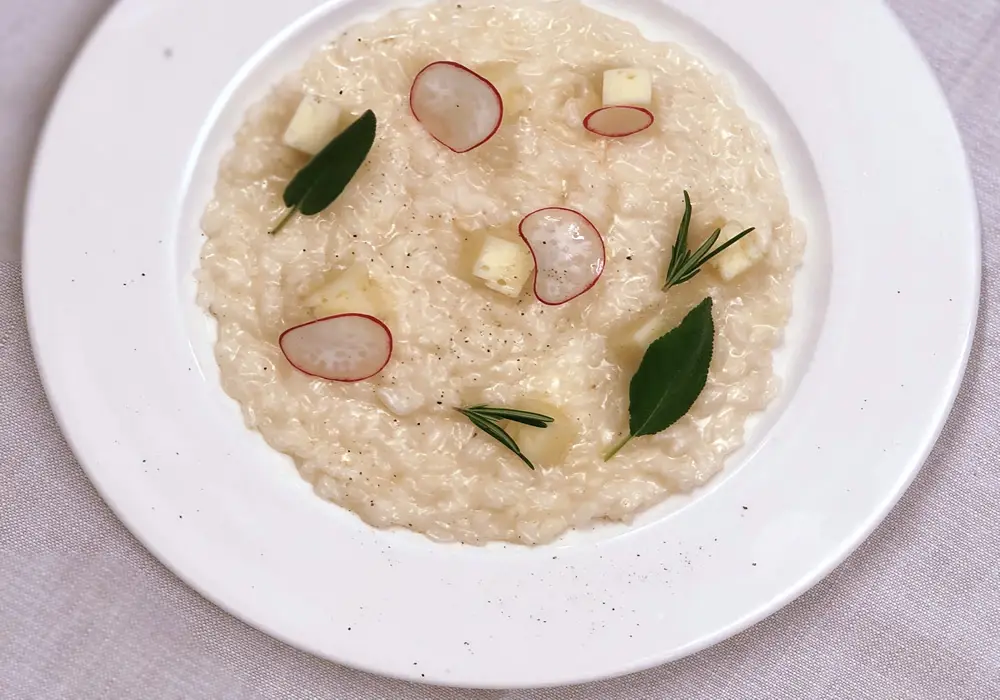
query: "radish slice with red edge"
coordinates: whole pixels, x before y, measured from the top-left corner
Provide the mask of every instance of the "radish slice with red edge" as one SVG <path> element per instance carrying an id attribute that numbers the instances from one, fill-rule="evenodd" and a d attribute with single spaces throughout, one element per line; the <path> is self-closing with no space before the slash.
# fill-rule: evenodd
<path id="1" fill-rule="evenodd" d="M 421 70 L 414 80 L 410 94 L 410 105 L 413 115 L 435 139 L 456 153 L 465 153 L 485 143 L 497 132 L 503 120 L 503 102 L 499 92 L 488 80 L 466 67 L 454 62 L 443 61 L 432 63 Z"/>
<path id="2" fill-rule="evenodd" d="M 593 287 L 603 272 L 605 265 L 605 247 L 601 235 L 593 224 L 582 214 L 570 209 L 555 207 L 539 210 L 525 217 L 520 223 L 519 233 L 530 249 L 535 262 L 534 294 L 540 301 L 548 305 L 559 305 L 574 299 Z"/>
<path id="3" fill-rule="evenodd" d="M 589 131 L 598 135 L 608 137 L 625 137 L 643 131 L 651 126 L 654 121 L 654 115 L 645 108 L 633 106 L 611 106 L 598 109 L 588 115 L 584 121 L 584 127 Z"/>
<path id="4" fill-rule="evenodd" d="M 377 374 L 388 364 L 392 351 L 392 336 L 387 326 L 377 318 L 363 314 L 349 313 L 318 319 L 286 330 L 279 338 L 279 345 L 288 362 L 298 370 L 308 375 L 328 380 L 342 382 L 354 382 L 367 379 Z"/>

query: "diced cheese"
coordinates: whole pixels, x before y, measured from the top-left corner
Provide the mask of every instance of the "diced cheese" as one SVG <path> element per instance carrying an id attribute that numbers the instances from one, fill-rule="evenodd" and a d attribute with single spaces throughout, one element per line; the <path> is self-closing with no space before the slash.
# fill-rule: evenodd
<path id="1" fill-rule="evenodd" d="M 577 437 L 576 423 L 558 407 L 551 402 L 539 399 L 526 399 L 516 402 L 514 408 L 540 413 L 551 417 L 555 420 L 545 428 L 540 428 L 509 422 L 505 428 L 518 445 L 521 451 L 538 466 L 557 466 L 563 462 Z"/>
<path id="2" fill-rule="evenodd" d="M 327 145 L 340 131 L 341 109 L 331 101 L 318 96 L 308 95 L 303 98 L 287 128 L 283 138 L 284 142 L 289 146 L 310 155 L 315 155 Z"/>
<path id="3" fill-rule="evenodd" d="M 730 281 L 745 272 L 762 259 L 770 242 L 771 234 L 770 226 L 760 227 L 720 254 L 716 256 L 710 261 L 716 268 L 722 278 L 726 281 Z M 722 245 L 746 229 L 738 222 L 729 222 L 722 229 L 717 245 Z"/>
<path id="4" fill-rule="evenodd" d="M 747 237 L 751 238 L 755 241 L 755 245 L 760 249 L 762 253 L 766 253 L 770 247 L 773 231 L 771 226 L 767 223 L 756 226 L 754 232 Z"/>
<path id="5" fill-rule="evenodd" d="M 376 395 L 384 406 L 395 415 L 401 417 L 407 416 L 422 408 L 425 402 L 423 395 L 413 389 L 393 386 L 395 387 L 381 387 L 375 391 Z"/>
<path id="6" fill-rule="evenodd" d="M 503 103 L 504 121 L 508 122 L 515 121 L 528 105 L 529 94 L 518 72 L 518 63 L 513 61 L 500 61 L 477 66 L 476 72 L 491 83 L 501 95 Z"/>
<path id="7" fill-rule="evenodd" d="M 726 281 L 730 281 L 740 275 L 753 266 L 755 261 L 748 255 L 738 243 L 722 254 L 718 256 L 712 261 L 718 270 L 721 277 Z"/>
<path id="8" fill-rule="evenodd" d="M 368 270 L 360 264 L 355 264 L 322 287 L 306 299 L 306 304 L 318 318 L 346 313 L 357 313 L 377 315 L 378 307 L 378 297 L 374 282 L 370 278 Z"/>
<path id="9" fill-rule="evenodd" d="M 603 81 L 603 106 L 617 106 L 621 105 L 647 107 L 652 104 L 652 75 L 649 70 L 638 68 L 628 68 L 605 71 Z"/>
<path id="10" fill-rule="evenodd" d="M 665 321 L 661 316 L 655 316 L 638 327 L 631 337 L 632 344 L 640 348 L 646 348 L 666 332 Z"/>
<path id="11" fill-rule="evenodd" d="M 534 267 L 533 259 L 527 247 L 522 243 L 487 235 L 485 239 L 480 253 L 474 264 L 473 275 L 484 282 L 488 288 L 514 298 L 519 296 Z"/>

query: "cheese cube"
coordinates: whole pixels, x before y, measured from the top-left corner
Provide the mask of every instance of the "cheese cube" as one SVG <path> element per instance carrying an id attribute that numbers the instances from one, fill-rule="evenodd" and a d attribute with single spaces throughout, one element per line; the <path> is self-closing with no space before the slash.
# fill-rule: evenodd
<path id="1" fill-rule="evenodd" d="M 762 253 L 766 253 L 769 248 L 773 234 L 772 226 L 766 223 L 761 225 L 756 226 L 754 232 L 747 237 L 754 240 L 756 246 L 760 249 Z"/>
<path id="2" fill-rule="evenodd" d="M 628 68 L 605 71 L 603 81 L 603 105 L 607 107 L 619 105 L 649 107 L 652 102 L 652 75 L 649 70 L 638 68 Z"/>
<path id="3" fill-rule="evenodd" d="M 556 405 L 549 401 L 537 399 L 527 399 L 516 402 L 514 407 L 521 410 L 531 411 L 552 417 L 555 421 L 544 428 L 540 428 L 509 422 L 505 428 L 518 445 L 522 452 L 538 466 L 557 466 L 563 463 L 578 435 L 575 421 Z"/>
<path id="4" fill-rule="evenodd" d="M 283 138 L 284 142 L 289 146 L 310 155 L 315 155 L 327 145 L 340 131 L 339 124 L 342 110 L 331 101 L 318 96 L 308 95 L 303 98 L 287 128 Z"/>
<path id="5" fill-rule="evenodd" d="M 378 306 L 378 297 L 374 282 L 370 278 L 368 270 L 360 264 L 354 264 L 331 282 L 323 286 L 306 299 L 306 304 L 318 318 L 347 313 L 359 313 L 377 316 Z"/>
<path id="6" fill-rule="evenodd" d="M 480 253 L 474 264 L 473 275 L 482 280 L 488 288 L 514 298 L 519 296 L 534 267 L 534 261 L 529 251 L 523 243 L 487 235 L 485 239 Z"/>
<path id="7" fill-rule="evenodd" d="M 396 386 L 385 386 L 377 389 L 375 393 L 383 405 L 393 414 L 400 417 L 404 417 L 412 414 L 424 406 L 425 400 L 422 394 L 411 388 Z"/>
<path id="8" fill-rule="evenodd" d="M 632 344 L 639 348 L 646 348 L 665 333 L 667 330 L 664 318 L 660 316 L 656 316 L 641 325 L 631 336 Z"/>
<path id="9" fill-rule="evenodd" d="M 721 277 L 726 281 L 730 281 L 746 271 L 763 258 L 770 240 L 770 227 L 764 227 L 748 235 L 722 253 L 711 259 L 710 263 L 715 266 Z M 722 245 L 746 229 L 738 222 L 729 222 L 722 229 L 717 245 Z"/>
<path id="10" fill-rule="evenodd" d="M 530 97 L 523 80 L 518 73 L 518 63 L 514 61 L 500 61 L 476 67 L 476 72 L 492 84 L 502 97 L 503 107 L 503 120 L 507 123 L 516 121 L 520 114 L 524 112 L 527 107 Z"/>

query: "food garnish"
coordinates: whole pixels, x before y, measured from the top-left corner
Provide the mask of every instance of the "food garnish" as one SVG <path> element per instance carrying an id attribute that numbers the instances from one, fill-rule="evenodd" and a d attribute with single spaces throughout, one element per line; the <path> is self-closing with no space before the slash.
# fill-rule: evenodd
<path id="1" fill-rule="evenodd" d="M 499 421 L 510 421 L 537 428 L 545 428 L 554 421 L 552 417 L 535 412 L 483 405 L 478 405 L 470 407 L 454 409 L 464 416 L 478 429 L 494 439 L 512 452 L 531 469 L 536 469 L 533 463 L 523 454 L 515 441 L 500 425 Z"/>
<path id="2" fill-rule="evenodd" d="M 772 229 L 769 223 L 754 229 L 754 235 L 745 238 L 711 261 L 724 281 L 731 281 L 749 269 L 764 257 L 771 238 Z M 730 221 L 722 227 L 719 240 L 724 243 L 738 236 L 745 228 L 738 222 Z"/>
<path id="3" fill-rule="evenodd" d="M 520 222 L 519 233 L 530 249 L 535 263 L 534 294 L 541 302 L 548 305 L 558 305 L 563 304 L 583 294 L 594 286 L 603 272 L 605 265 L 605 248 L 603 240 L 596 227 L 582 214 L 574 210 L 558 207 L 540 209 L 528 215 Z"/>
<path id="4" fill-rule="evenodd" d="M 697 305 L 677 327 L 659 338 L 650 345 L 630 383 L 629 398 L 629 433 L 606 454 L 604 461 L 608 461 L 635 437 L 656 434 L 670 427 L 689 411 L 705 387 L 712 358 L 715 332 L 712 311 L 712 300 L 710 296 Z"/>
<path id="5" fill-rule="evenodd" d="M 339 125 L 341 117 L 341 108 L 331 100 L 316 95 L 306 95 L 301 101 L 283 136 L 283 141 L 287 145 L 311 156 L 315 155 L 339 133 Z"/>
<path id="6" fill-rule="evenodd" d="M 449 61 L 440 61 L 428 65 L 418 73 L 412 85 L 410 95 L 410 105 L 412 113 L 434 139 L 456 153 L 465 153 L 485 143 L 498 131 L 503 119 L 503 100 L 498 90 L 487 79 L 463 65 Z"/>
<path id="7" fill-rule="evenodd" d="M 648 109 L 652 103 L 652 75 L 649 70 L 638 68 L 627 68 L 605 71 L 603 78 L 602 107 L 588 114 L 584 121 L 584 126 L 589 132 L 608 137 L 624 137 L 643 131 L 651 126 L 655 119 L 653 113 Z"/>
<path id="8" fill-rule="evenodd" d="M 376 283 L 371 277 L 365 263 L 355 262 L 345 270 L 339 273 L 331 280 L 321 285 L 304 300 L 305 305 L 317 319 L 351 312 L 377 316 L 381 310 L 380 297 Z"/>
<path id="9" fill-rule="evenodd" d="M 527 110 L 531 97 L 519 72 L 520 65 L 518 61 L 510 60 L 502 60 L 494 62 L 476 65 L 476 72 L 492 84 L 501 95 L 503 110 L 503 123 L 514 123 Z"/>
<path id="10" fill-rule="evenodd" d="M 517 443 L 523 454 L 539 467 L 558 466 L 564 463 L 570 450 L 579 437 L 579 425 L 559 404 L 555 403 L 555 397 L 549 400 L 540 396 L 529 396 L 519 399 L 517 403 L 519 409 L 550 416 L 553 420 L 545 430 L 538 430 L 528 425 L 513 423 L 506 426 L 507 432 Z"/>
<path id="11" fill-rule="evenodd" d="M 356 313 L 347 313 L 316 320 L 288 329 L 279 337 L 279 345 L 288 362 L 299 371 L 314 377 L 341 382 L 354 382 L 367 379 L 377 374 L 387 365 L 392 353 L 393 342 L 390 330 L 382 321 L 372 316 Z"/>
<path id="12" fill-rule="evenodd" d="M 653 124 L 654 116 L 650 111 L 642 107 L 632 106 L 607 106 L 596 110 L 587 115 L 584 121 L 584 127 L 592 133 L 602 136 L 615 138 L 629 136 L 645 130 Z"/>
<path id="13" fill-rule="evenodd" d="M 480 252 L 473 266 L 473 276 L 483 281 L 484 285 L 488 288 L 513 298 L 519 297 L 534 268 L 533 260 L 530 252 L 522 241 L 518 240 L 513 241 L 491 235 L 486 235 Z"/>
<path id="14" fill-rule="evenodd" d="M 602 96 L 603 106 L 628 106 L 647 107 L 652 104 L 652 75 L 649 70 L 638 68 L 626 68 L 605 71 L 603 78 L 603 87 Z"/>
<path id="15" fill-rule="evenodd" d="M 332 204 L 342 193 L 365 161 L 374 142 L 377 124 L 376 115 L 369 109 L 329 143 L 304 166 L 291 180 L 285 188 L 283 199 L 288 211 L 269 233 L 276 234 L 287 224 L 297 211 L 306 217 L 318 214 Z"/>
<path id="16" fill-rule="evenodd" d="M 634 348 L 640 349 L 644 351 L 650 344 L 661 336 L 668 330 L 667 326 L 668 320 L 661 314 L 657 314 L 647 320 L 637 327 L 628 337 L 629 344 Z"/>
<path id="17" fill-rule="evenodd" d="M 684 190 L 685 209 L 674 245 L 663 291 L 668 290 L 672 287 L 690 280 L 699 273 L 703 265 L 737 243 L 756 229 L 751 227 L 733 236 L 713 250 L 713 247 L 719 239 L 722 230 L 718 229 L 695 251 L 688 250 L 688 238 L 692 212 L 691 200 L 687 191 Z"/>

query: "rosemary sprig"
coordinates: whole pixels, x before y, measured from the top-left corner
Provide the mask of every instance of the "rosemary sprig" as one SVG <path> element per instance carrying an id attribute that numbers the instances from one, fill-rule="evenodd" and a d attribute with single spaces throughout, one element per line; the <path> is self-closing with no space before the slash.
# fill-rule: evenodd
<path id="1" fill-rule="evenodd" d="M 673 248 L 665 284 L 662 290 L 667 291 L 672 287 L 688 281 L 697 275 L 704 264 L 738 242 L 755 229 L 751 227 L 738 234 L 717 248 L 713 249 L 721 234 L 721 229 L 717 229 L 698 249 L 692 252 L 688 248 L 688 238 L 692 212 L 691 200 L 687 191 L 684 190 L 685 209 Z"/>
<path id="2" fill-rule="evenodd" d="M 463 408 L 456 407 L 455 410 L 463 415 L 477 428 L 494 439 L 512 452 L 527 465 L 530 469 L 534 470 L 535 466 L 522 452 L 511 436 L 499 425 L 498 421 L 507 420 L 538 428 L 545 428 L 554 421 L 552 417 L 537 413 L 501 407 L 493 407 L 481 404 L 475 406 Z"/>

